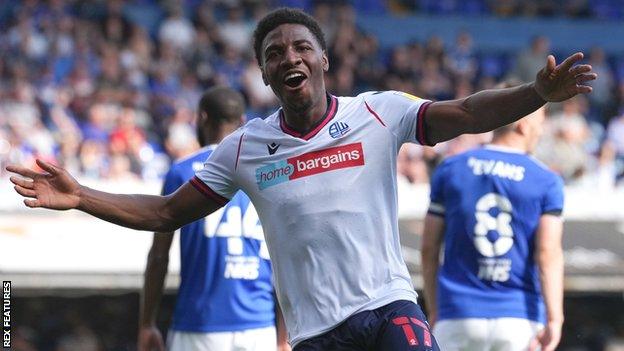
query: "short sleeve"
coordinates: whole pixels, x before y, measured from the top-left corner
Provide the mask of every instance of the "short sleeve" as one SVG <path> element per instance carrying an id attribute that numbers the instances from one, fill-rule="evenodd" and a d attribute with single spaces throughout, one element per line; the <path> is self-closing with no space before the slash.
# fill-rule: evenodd
<path id="1" fill-rule="evenodd" d="M 174 164 L 169 170 L 165 176 L 165 177 L 162 189 L 162 195 L 168 195 L 174 192 L 187 181 L 183 179 L 182 175 L 179 170 L 179 168 Z"/>
<path id="2" fill-rule="evenodd" d="M 553 181 L 547 189 L 542 201 L 542 214 L 546 214 L 561 215 L 563 210 L 564 202 L 564 188 L 562 179 L 559 176 L 553 175 L 554 177 Z"/>
<path id="3" fill-rule="evenodd" d="M 423 117 L 431 101 L 420 98 L 407 93 L 396 91 L 383 91 L 381 92 L 367 93 L 364 98 L 367 109 L 383 124 L 392 130 L 393 134 L 397 137 L 400 144 L 407 142 L 414 142 L 423 145 L 429 145 L 425 131 Z"/>
<path id="4" fill-rule="evenodd" d="M 202 169 L 198 171 L 190 181 L 193 186 L 209 198 L 224 206 L 235 194 L 238 190 L 238 186 L 235 184 L 234 177 L 239 156 L 240 148 L 244 134 L 239 130 L 231 134 L 222 141 L 209 156 Z"/>
<path id="5" fill-rule="evenodd" d="M 443 217 L 445 214 L 445 210 L 444 187 L 447 171 L 449 167 L 449 162 L 445 161 L 436 168 L 432 176 L 430 184 L 430 203 L 428 211 L 430 214 Z"/>

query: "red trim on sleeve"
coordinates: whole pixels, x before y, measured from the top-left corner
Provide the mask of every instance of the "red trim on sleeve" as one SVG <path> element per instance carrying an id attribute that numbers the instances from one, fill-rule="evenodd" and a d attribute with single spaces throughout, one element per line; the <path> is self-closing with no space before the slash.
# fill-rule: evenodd
<path id="1" fill-rule="evenodd" d="M 230 200 L 220 195 L 213 190 L 206 184 L 200 179 L 196 175 L 189 181 L 192 186 L 203 194 L 211 200 L 215 201 L 219 205 L 223 206 L 229 202 Z"/>
<path id="2" fill-rule="evenodd" d="M 365 103 L 365 105 L 368 110 L 379 122 L 382 126 L 386 127 L 386 125 L 377 113 L 370 107 L 366 101 L 364 101 Z"/>
<path id="3" fill-rule="evenodd" d="M 236 172 L 238 164 L 240 155 L 241 148 L 243 136 L 246 134 L 244 133 L 242 133 L 240 138 L 239 141 L 237 150 L 237 154 L 236 159 L 234 171 L 235 170 Z"/>
<path id="4" fill-rule="evenodd" d="M 428 142 L 426 137 L 424 123 L 424 119 L 426 111 L 432 102 L 430 101 L 422 104 L 419 109 L 417 116 L 417 120 L 416 137 L 417 140 L 420 145 L 431 146 L 435 145 Z"/>

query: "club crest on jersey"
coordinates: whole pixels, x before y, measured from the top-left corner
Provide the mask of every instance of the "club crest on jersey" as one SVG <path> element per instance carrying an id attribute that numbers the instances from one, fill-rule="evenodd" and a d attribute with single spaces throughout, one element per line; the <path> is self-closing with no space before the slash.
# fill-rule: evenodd
<path id="1" fill-rule="evenodd" d="M 361 166 L 365 164 L 363 151 L 361 143 L 353 143 L 345 145 L 310 152 L 273 163 L 257 168 L 255 172 L 256 180 L 260 190 L 291 180 L 339 169 Z"/>
<path id="2" fill-rule="evenodd" d="M 334 122 L 329 128 L 329 133 L 332 138 L 336 139 L 344 135 L 350 131 L 350 128 L 346 123 L 342 122 Z"/>

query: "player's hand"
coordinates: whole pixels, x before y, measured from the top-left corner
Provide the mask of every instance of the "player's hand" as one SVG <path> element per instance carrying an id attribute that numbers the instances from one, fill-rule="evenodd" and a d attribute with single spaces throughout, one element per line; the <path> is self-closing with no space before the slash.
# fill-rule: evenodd
<path id="1" fill-rule="evenodd" d="M 541 351 L 554 351 L 559 343 L 560 341 L 562 324 L 555 322 L 549 322 L 537 335 L 531 342 L 529 346 L 529 351 L 537 351 L 539 346 Z"/>
<path id="2" fill-rule="evenodd" d="M 165 345 L 162 336 L 160 332 L 156 326 L 142 326 L 139 330 L 138 339 L 138 343 L 137 347 L 138 351 L 165 351 Z"/>
<path id="3" fill-rule="evenodd" d="M 287 343 L 282 343 L 278 345 L 277 350 L 278 351 L 290 351 L 292 350 L 289 344 Z"/>
<path id="4" fill-rule="evenodd" d="M 540 70 L 537 74 L 535 82 L 535 90 L 545 101 L 552 102 L 558 102 L 566 100 L 578 94 L 590 93 L 593 89 L 585 83 L 594 80 L 598 77 L 596 73 L 591 72 L 592 68 L 590 65 L 584 64 L 574 66 L 574 64 L 583 59 L 583 53 L 578 52 L 566 58 L 561 64 L 556 65 L 554 56 L 548 55 L 546 66 Z"/>
<path id="5" fill-rule="evenodd" d="M 25 167 L 14 165 L 10 165 L 6 167 L 7 171 L 18 174 L 23 177 L 13 176 L 10 177 L 10 181 L 15 184 L 14 188 L 17 193 L 27 198 L 24 201 L 25 205 L 32 208 L 41 207 L 59 210 L 64 210 L 76 208 L 79 204 L 80 200 L 80 185 L 66 170 L 38 159 L 35 161 L 39 167 L 46 172 L 40 173 Z"/>

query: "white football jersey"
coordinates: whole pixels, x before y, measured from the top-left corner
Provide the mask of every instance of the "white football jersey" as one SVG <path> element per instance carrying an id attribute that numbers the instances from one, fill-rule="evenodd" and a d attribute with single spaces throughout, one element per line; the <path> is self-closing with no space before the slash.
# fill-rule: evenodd
<path id="1" fill-rule="evenodd" d="M 254 119 L 224 139 L 191 182 L 199 190 L 214 200 L 225 204 L 240 188 L 250 197 L 256 208 L 263 227 L 273 267 L 275 285 L 292 345 L 328 331 L 355 313 L 380 307 L 396 300 L 416 301 L 417 297 L 401 253 L 399 238 L 397 208 L 396 156 L 403 142 L 425 142 L 422 116 L 430 102 L 401 92 L 387 91 L 364 93 L 355 97 L 331 97 L 327 113 L 317 126 L 303 136 L 288 127 L 280 110 L 264 120 Z"/>

